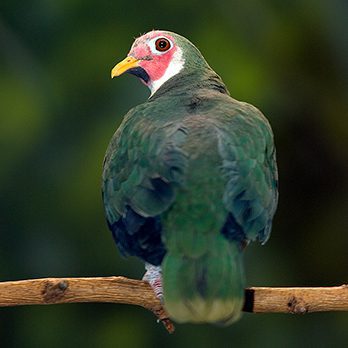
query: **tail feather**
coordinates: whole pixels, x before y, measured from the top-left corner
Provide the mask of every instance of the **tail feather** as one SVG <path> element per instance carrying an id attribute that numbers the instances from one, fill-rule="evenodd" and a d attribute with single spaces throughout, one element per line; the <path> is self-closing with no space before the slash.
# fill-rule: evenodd
<path id="1" fill-rule="evenodd" d="M 223 236 L 219 236 L 212 244 L 210 249 L 203 255 L 197 258 L 188 257 L 184 255 L 176 254 L 169 251 L 165 258 L 162 266 L 163 276 L 164 303 L 170 317 L 179 322 L 194 322 L 199 323 L 203 322 L 216 323 L 223 325 L 228 325 L 235 321 L 240 317 L 244 299 L 244 279 L 242 266 L 241 253 L 238 245 L 226 240 Z"/>

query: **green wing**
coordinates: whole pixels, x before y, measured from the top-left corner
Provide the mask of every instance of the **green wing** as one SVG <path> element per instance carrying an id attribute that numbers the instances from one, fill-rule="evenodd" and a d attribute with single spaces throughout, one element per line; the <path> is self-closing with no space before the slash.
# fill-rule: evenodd
<path id="1" fill-rule="evenodd" d="M 119 218 L 124 212 L 125 206 L 129 205 L 136 212 L 145 217 L 158 215 L 167 210 L 174 200 L 174 186 L 183 184 L 187 158 L 179 146 L 186 136 L 185 130 L 173 122 L 152 122 L 151 116 L 145 116 L 142 109 L 138 107 L 130 111 L 126 116 L 122 124 L 115 134 L 109 146 L 104 162 L 103 185 L 103 193 L 107 201 L 107 216 L 112 220 Z"/>
<path id="2" fill-rule="evenodd" d="M 259 110 L 246 103 L 240 103 L 238 109 L 233 117 L 227 117 L 219 128 L 219 151 L 223 159 L 222 170 L 227 182 L 223 198 L 225 206 L 230 213 L 229 217 L 226 223 L 226 234 L 233 233 L 229 237 L 233 239 L 243 239 L 243 236 L 238 236 L 239 233 L 243 233 L 247 240 L 258 240 L 264 244 L 267 240 L 270 233 L 272 221 L 276 209 L 278 198 L 278 179 L 273 136 L 269 123 Z"/>

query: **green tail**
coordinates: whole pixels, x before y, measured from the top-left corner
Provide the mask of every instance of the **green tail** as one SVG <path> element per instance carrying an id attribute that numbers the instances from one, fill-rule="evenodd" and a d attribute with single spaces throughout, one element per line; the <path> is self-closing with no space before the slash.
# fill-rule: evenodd
<path id="1" fill-rule="evenodd" d="M 229 325 L 235 321 L 240 317 L 244 299 L 244 279 L 242 265 L 242 256 L 238 246 L 225 239 L 222 235 L 215 235 L 207 252 L 196 258 L 192 258 L 169 251 L 164 260 L 162 265 L 163 279 L 164 301 L 165 307 L 171 318 L 178 322 L 215 323 L 225 325 Z"/>

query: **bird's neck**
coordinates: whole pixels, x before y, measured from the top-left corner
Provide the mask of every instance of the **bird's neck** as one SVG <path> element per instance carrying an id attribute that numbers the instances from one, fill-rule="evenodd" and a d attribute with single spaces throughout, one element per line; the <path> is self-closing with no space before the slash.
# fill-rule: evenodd
<path id="1" fill-rule="evenodd" d="M 154 100 L 161 96 L 167 95 L 169 93 L 172 95 L 179 96 L 185 94 L 189 91 L 194 91 L 198 89 L 214 90 L 221 93 L 225 94 L 229 94 L 228 90 L 219 76 L 211 68 L 207 68 L 203 70 L 183 69 L 183 71 L 166 81 L 154 94 L 150 96 L 149 100 Z"/>

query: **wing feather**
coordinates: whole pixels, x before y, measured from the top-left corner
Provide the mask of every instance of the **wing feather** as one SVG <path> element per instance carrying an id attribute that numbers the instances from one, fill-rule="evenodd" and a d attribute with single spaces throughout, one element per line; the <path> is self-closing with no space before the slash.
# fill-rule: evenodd
<path id="1" fill-rule="evenodd" d="M 231 227 L 231 235 L 229 236 L 225 225 L 225 234 L 230 237 L 237 235 L 240 237 L 242 231 L 246 240 L 258 240 L 264 244 L 269 236 L 273 217 L 276 209 L 278 198 L 278 178 L 273 135 L 268 122 L 259 110 L 248 104 L 242 102 L 242 106 L 236 115 L 227 119 L 218 130 L 219 135 L 219 151 L 223 160 L 222 169 L 227 182 L 223 199 L 226 208 L 230 214 L 226 223 Z"/>
<path id="2" fill-rule="evenodd" d="M 184 184 L 185 173 L 187 165 L 187 156 L 180 148 L 180 144 L 186 137 L 185 129 L 172 122 L 151 122 L 151 115 L 145 114 L 140 106 L 131 110 L 127 115 L 111 141 L 105 157 L 103 169 L 103 197 L 107 220 L 115 238 L 116 242 L 124 254 L 136 255 L 151 263 L 156 264 L 160 263 L 164 254 L 164 246 L 161 240 L 161 230 L 160 215 L 170 208 L 175 199 L 176 188 Z"/>

